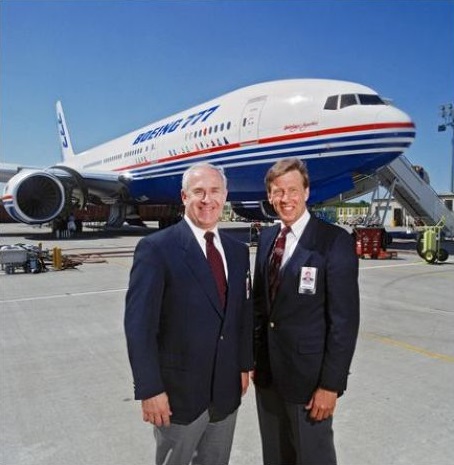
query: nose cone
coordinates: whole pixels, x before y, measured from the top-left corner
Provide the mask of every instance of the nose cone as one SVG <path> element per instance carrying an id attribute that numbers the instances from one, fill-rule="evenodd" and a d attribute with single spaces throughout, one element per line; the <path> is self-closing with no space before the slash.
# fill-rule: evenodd
<path id="1" fill-rule="evenodd" d="M 397 108 L 390 105 L 385 107 L 381 107 L 376 114 L 376 128 L 391 135 L 395 143 L 399 143 L 403 147 L 408 148 L 413 143 L 416 134 L 415 130 L 415 126 L 409 115 Z"/>
<path id="2" fill-rule="evenodd" d="M 409 115 L 397 108 L 391 105 L 387 105 L 389 106 L 380 107 L 376 115 L 376 123 L 401 123 L 405 126 L 414 128 L 414 124 Z"/>

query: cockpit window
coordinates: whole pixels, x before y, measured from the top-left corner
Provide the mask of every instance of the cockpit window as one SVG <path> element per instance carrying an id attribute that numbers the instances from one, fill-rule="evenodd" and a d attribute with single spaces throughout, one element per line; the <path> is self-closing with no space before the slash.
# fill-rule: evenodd
<path id="1" fill-rule="evenodd" d="M 360 94 L 358 95 L 361 106 L 362 105 L 384 105 L 385 103 L 378 95 L 372 94 Z"/>
<path id="2" fill-rule="evenodd" d="M 387 105 L 378 95 L 374 94 L 345 94 L 339 95 L 329 96 L 326 101 L 324 107 L 325 110 L 335 110 L 344 108 L 355 105 L 361 105 L 365 106 L 370 105 Z"/>
<path id="3" fill-rule="evenodd" d="M 356 94 L 345 94 L 341 96 L 341 99 L 340 108 L 344 108 L 350 106 L 356 105 L 358 102 L 356 96 Z"/>
<path id="4" fill-rule="evenodd" d="M 329 96 L 326 101 L 325 104 L 324 109 L 329 110 L 337 110 L 338 95 L 334 95 L 336 96 Z"/>

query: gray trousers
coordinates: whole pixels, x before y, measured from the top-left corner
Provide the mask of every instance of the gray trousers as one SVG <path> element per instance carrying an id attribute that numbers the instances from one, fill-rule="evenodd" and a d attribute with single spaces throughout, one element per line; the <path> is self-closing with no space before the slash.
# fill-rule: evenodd
<path id="1" fill-rule="evenodd" d="M 220 421 L 210 421 L 210 415 L 208 409 L 189 425 L 172 424 L 167 427 L 154 427 L 154 433 L 156 441 L 156 465 L 227 465 L 229 461 L 237 415 L 237 410 Z"/>
<path id="2" fill-rule="evenodd" d="M 333 436 L 332 418 L 318 422 L 314 422 L 309 418 L 309 414 L 304 405 L 286 402 L 273 388 L 261 388 L 256 386 L 256 399 L 262 445 L 263 461 L 264 465 L 337 465 Z"/>

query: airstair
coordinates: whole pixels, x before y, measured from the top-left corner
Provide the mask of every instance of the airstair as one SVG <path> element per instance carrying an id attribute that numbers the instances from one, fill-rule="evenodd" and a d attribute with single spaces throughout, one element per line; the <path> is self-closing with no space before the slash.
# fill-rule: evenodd
<path id="1" fill-rule="evenodd" d="M 377 172 L 377 176 L 380 182 L 389 192 L 408 212 L 414 218 L 421 221 L 428 226 L 438 224 L 444 217 L 444 230 L 449 236 L 454 237 L 454 213 L 449 210 L 433 189 L 414 168 L 406 157 L 401 155 L 391 163 L 381 168 Z"/>
<path id="2" fill-rule="evenodd" d="M 372 192 L 372 203 L 379 198 L 379 185 L 383 186 L 388 192 L 388 196 L 382 200 L 387 206 L 378 209 L 385 215 L 388 210 L 389 204 L 393 197 L 397 200 L 418 223 L 427 226 L 433 226 L 437 224 L 443 219 L 444 231 L 448 237 L 454 237 L 454 213 L 449 210 L 420 172 L 416 171 L 407 158 L 402 155 L 389 164 L 381 168 L 375 173 L 368 175 L 357 174 L 353 176 L 354 189 L 343 193 L 338 197 L 331 199 L 324 204 L 328 205 L 340 201 L 348 201 Z M 370 212 L 364 223 L 370 225 L 379 225 L 383 226 L 385 219 L 377 217 L 377 213 Z"/>

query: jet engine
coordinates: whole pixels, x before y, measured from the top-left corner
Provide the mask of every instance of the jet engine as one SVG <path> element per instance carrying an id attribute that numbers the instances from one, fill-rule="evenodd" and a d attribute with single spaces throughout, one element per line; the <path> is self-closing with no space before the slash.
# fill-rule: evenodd
<path id="1" fill-rule="evenodd" d="M 65 189 L 61 181 L 54 175 L 46 171 L 28 170 L 21 170 L 19 173 L 12 177 L 6 185 L 3 195 L 3 202 L 6 210 L 11 217 L 15 220 L 29 224 L 40 224 L 49 222 L 58 216 L 62 211 L 65 205 Z"/>
<path id="2" fill-rule="evenodd" d="M 274 209 L 268 201 L 262 200 L 264 201 L 241 201 L 231 202 L 232 209 L 235 213 L 243 218 L 253 221 L 272 221 L 278 218 L 276 213 L 275 213 Z"/>

